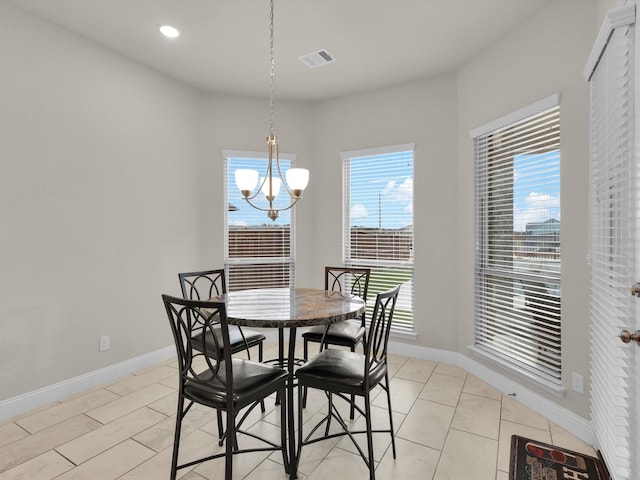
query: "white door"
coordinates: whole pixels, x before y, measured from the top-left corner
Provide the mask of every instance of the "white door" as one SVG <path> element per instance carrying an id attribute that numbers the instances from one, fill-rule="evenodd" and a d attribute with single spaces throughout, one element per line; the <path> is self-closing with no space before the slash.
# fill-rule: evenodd
<path id="1" fill-rule="evenodd" d="M 591 106 L 591 171 L 590 200 L 592 293 L 591 308 L 592 335 L 591 348 L 591 411 L 596 443 L 614 480 L 640 480 L 639 447 L 638 441 L 640 402 L 638 392 L 640 369 L 640 349 L 635 341 L 624 344 L 619 337 L 621 330 L 626 329 L 633 333 L 640 328 L 640 298 L 632 295 L 631 286 L 640 280 L 640 223 L 638 195 L 640 191 L 640 158 L 636 151 L 640 144 L 636 138 L 636 104 L 640 95 L 634 67 L 638 63 L 635 33 L 635 0 L 629 0 L 626 5 L 609 12 L 591 55 L 585 73 L 590 83 Z"/>
<path id="2" fill-rule="evenodd" d="M 635 209 L 635 231 L 634 236 L 635 266 L 634 277 L 635 287 L 640 280 L 640 162 L 640 71 L 638 67 L 640 63 L 640 35 L 636 34 L 634 41 L 634 60 L 635 70 L 633 82 L 634 112 L 634 130 L 633 134 L 635 175 L 634 185 L 635 199 L 634 205 Z M 635 343 L 631 341 L 628 347 L 635 360 L 632 364 L 631 377 L 631 384 L 634 388 L 635 404 L 632 409 L 633 413 L 631 420 L 632 424 L 631 431 L 632 478 L 640 479 L 640 338 Z M 635 328 L 635 334 L 640 336 L 640 297 L 634 299 L 634 310 L 635 326 L 631 321 L 629 327 Z M 630 3 L 635 7 L 638 0 Z"/>

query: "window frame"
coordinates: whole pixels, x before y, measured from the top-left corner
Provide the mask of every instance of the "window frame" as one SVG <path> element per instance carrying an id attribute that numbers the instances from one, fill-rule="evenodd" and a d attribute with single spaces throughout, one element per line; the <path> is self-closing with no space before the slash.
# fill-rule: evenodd
<path id="1" fill-rule="evenodd" d="M 539 294 L 525 286 L 541 280 L 530 267 L 520 268 L 507 262 L 501 264 L 490 257 L 497 248 L 489 246 L 491 242 L 501 245 L 504 240 L 494 236 L 490 238 L 490 217 L 498 218 L 496 213 L 489 213 L 490 192 L 498 193 L 502 191 L 498 181 L 488 173 L 489 166 L 488 147 L 481 142 L 489 142 L 492 136 L 530 120 L 538 114 L 557 108 L 558 128 L 560 123 L 560 94 L 550 96 L 471 131 L 470 135 L 474 143 L 474 171 L 475 177 L 474 214 L 475 236 L 474 285 L 474 344 L 469 347 L 472 351 L 559 396 L 563 396 L 567 390 L 563 387 L 561 337 L 562 315 L 560 290 L 562 254 L 558 249 L 558 274 L 549 271 L 549 266 L 544 272 L 544 281 L 558 288 L 557 302 L 553 299 L 553 313 L 542 312 L 546 322 L 541 329 L 542 334 L 547 335 L 551 321 L 557 310 L 559 330 L 550 334 L 558 342 L 557 359 L 532 362 L 534 353 L 510 355 L 507 348 L 502 350 L 494 344 L 490 346 L 491 329 L 505 328 L 507 333 L 516 335 L 518 319 L 510 317 L 518 312 L 518 307 L 514 304 L 509 306 L 509 298 L 499 299 L 499 293 L 509 292 L 507 283 L 512 282 L 512 289 L 518 282 L 523 290 L 521 297 L 533 299 L 534 307 L 544 311 L 543 294 Z M 501 319 L 502 325 L 488 326 L 491 312 L 502 312 L 505 316 Z M 527 151 L 512 156 L 511 172 L 515 172 L 515 163 L 518 156 L 527 155 Z M 561 150 L 558 130 L 558 174 L 561 168 Z M 486 294 L 488 286 L 493 287 L 493 299 L 491 303 Z M 518 246 L 514 235 L 510 243 L 512 251 Z M 512 191 L 511 208 L 515 208 L 516 200 Z M 536 324 L 529 307 L 530 323 Z M 500 310 L 500 301 L 505 301 L 505 310 Z M 519 136 L 511 136 L 518 141 L 525 143 Z M 561 186 L 558 180 L 558 195 L 561 196 Z M 512 179 L 512 190 L 518 185 Z M 556 355 L 556 351 L 549 354 L 549 359 Z M 516 293 L 512 293 L 513 298 L 510 302 L 515 302 Z M 552 370 L 546 368 L 557 364 Z M 545 153 L 536 151 L 537 156 Z M 491 172 L 495 176 L 495 166 Z M 522 310 L 527 311 L 526 305 Z"/>

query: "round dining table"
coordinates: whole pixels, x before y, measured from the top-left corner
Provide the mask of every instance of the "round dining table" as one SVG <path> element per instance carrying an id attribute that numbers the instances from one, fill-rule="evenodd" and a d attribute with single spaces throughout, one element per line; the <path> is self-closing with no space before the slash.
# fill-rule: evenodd
<path id="1" fill-rule="evenodd" d="M 277 328 L 279 332 L 279 356 L 274 361 L 287 368 L 288 373 L 287 402 L 287 424 L 290 466 L 289 479 L 297 479 L 297 454 L 295 442 L 294 403 L 294 369 L 299 360 L 295 358 L 296 333 L 297 327 L 304 327 L 329 324 L 359 317 L 365 310 L 367 304 L 359 297 L 339 292 L 305 288 L 263 288 L 229 292 L 211 299 L 225 302 L 228 323 L 242 326 L 264 328 Z M 284 328 L 289 330 L 288 353 L 284 353 Z"/>

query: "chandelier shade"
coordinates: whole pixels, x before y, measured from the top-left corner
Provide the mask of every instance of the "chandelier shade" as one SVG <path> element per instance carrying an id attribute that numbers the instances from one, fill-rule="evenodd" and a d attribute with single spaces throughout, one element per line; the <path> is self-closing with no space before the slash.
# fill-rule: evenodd
<path id="1" fill-rule="evenodd" d="M 246 196 L 252 192 L 255 188 L 258 182 L 258 173 L 256 170 L 246 169 L 237 169 L 235 173 L 235 177 L 236 185 L 241 192 Z M 249 192 L 246 194 L 243 192 Z"/>

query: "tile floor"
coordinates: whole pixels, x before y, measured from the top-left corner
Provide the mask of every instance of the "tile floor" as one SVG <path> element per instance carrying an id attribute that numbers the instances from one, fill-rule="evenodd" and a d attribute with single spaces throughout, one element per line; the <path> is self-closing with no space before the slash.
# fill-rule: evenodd
<path id="1" fill-rule="evenodd" d="M 167 362 L 117 381 L 0 423 L 0 479 L 58 480 L 168 479 L 174 425 L 177 372 L 174 362 Z M 507 480 L 510 435 L 517 434 L 595 456 L 592 448 L 548 420 L 457 367 L 394 355 L 391 359 L 393 420 L 396 432 L 397 458 L 393 460 L 388 434 L 374 434 L 377 479 L 472 480 Z M 316 443 L 304 449 L 298 473 L 301 480 L 335 478 L 368 479 L 366 467 L 347 437 Z M 181 461 L 206 456 L 217 446 L 215 414 L 209 409 L 194 407 L 184 421 Z M 279 454 L 266 452 L 237 456 L 234 462 L 234 478 L 252 480 L 286 480 Z M 266 435 L 278 435 L 279 410 L 269 401 L 263 417 L 257 408 L 251 417 L 252 429 Z M 187 480 L 220 479 L 224 477 L 224 460 L 214 460 L 180 472 L 178 477 Z M 304 423 L 319 418 L 324 409 L 324 396 L 319 392 L 310 392 Z M 374 400 L 374 423 L 388 423 L 383 394 Z M 268 345 L 267 356 L 272 356 L 276 346 Z"/>

